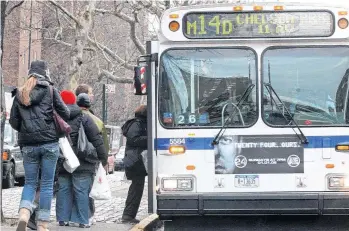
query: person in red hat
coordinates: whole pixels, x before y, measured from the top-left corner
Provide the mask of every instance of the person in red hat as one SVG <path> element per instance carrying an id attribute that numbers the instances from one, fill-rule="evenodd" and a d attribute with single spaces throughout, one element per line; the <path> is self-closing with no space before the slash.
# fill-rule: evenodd
<path id="1" fill-rule="evenodd" d="M 78 223 L 80 228 L 86 228 L 90 227 L 89 218 L 89 194 L 92 187 L 93 180 L 96 170 L 96 164 L 101 161 L 104 167 L 107 163 L 108 154 L 105 148 L 103 138 L 97 126 L 92 118 L 83 112 L 82 107 L 86 106 L 85 104 L 80 105 L 81 101 L 87 104 L 90 104 L 88 96 L 82 100 L 78 96 L 78 103 L 74 93 L 70 91 L 65 90 L 61 92 L 61 96 L 70 111 L 70 117 L 66 122 L 69 124 L 72 130 L 70 137 L 73 149 L 80 162 L 80 166 L 72 173 L 67 172 L 63 166 L 59 167 L 58 178 L 58 182 L 59 188 L 56 195 L 56 219 L 59 223 L 60 226 L 70 226 L 69 222 Z M 77 152 L 76 153 L 79 135 L 79 130 L 82 125 L 87 139 L 93 146 L 91 150 L 88 150 L 84 153 Z"/>

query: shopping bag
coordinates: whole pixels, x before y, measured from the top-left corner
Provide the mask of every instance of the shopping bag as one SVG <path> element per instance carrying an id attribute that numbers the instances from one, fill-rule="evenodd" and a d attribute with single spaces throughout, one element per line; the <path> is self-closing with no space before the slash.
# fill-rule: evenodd
<path id="1" fill-rule="evenodd" d="M 66 136 L 61 138 L 59 138 L 59 145 L 63 155 L 65 159 L 64 164 L 63 162 L 63 167 L 70 173 L 74 172 L 80 165 L 80 163 L 73 150 Z"/>
<path id="2" fill-rule="evenodd" d="M 98 167 L 97 173 L 94 180 L 90 194 L 90 197 L 96 200 L 107 200 L 111 199 L 111 192 L 108 181 L 106 176 L 106 172 L 102 165 L 103 164 L 99 164 L 99 169 Z"/>
<path id="3" fill-rule="evenodd" d="M 144 152 L 143 150 L 141 154 L 143 162 L 146 172 L 148 172 L 148 166 L 147 162 L 148 164 L 147 159 L 147 150 L 144 150 Z"/>

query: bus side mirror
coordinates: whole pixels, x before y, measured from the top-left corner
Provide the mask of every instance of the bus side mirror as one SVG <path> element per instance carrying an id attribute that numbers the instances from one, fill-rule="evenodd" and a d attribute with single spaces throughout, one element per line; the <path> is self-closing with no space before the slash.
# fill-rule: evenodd
<path id="1" fill-rule="evenodd" d="M 147 84 L 146 76 L 145 71 L 146 73 L 146 67 L 144 66 L 136 66 L 134 69 L 134 94 L 137 95 L 147 95 L 147 88 L 146 84 Z"/>

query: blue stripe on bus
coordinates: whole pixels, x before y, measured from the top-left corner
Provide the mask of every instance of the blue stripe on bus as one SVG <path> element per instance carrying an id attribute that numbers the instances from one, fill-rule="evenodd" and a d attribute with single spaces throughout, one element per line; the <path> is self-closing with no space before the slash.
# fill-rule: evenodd
<path id="1" fill-rule="evenodd" d="M 349 136 L 307 136 L 309 143 L 304 146 L 304 148 L 334 148 L 336 144 L 340 143 L 347 142 L 349 143 Z M 193 137 L 191 138 L 185 138 L 184 137 L 186 150 L 212 150 L 213 148 L 211 144 L 211 143 L 213 139 L 212 137 L 206 138 L 208 137 L 203 137 L 197 138 Z M 170 139 L 177 139 L 175 138 L 158 138 L 153 141 L 155 142 L 154 147 L 158 150 L 168 150 L 168 149 L 170 145 Z"/>

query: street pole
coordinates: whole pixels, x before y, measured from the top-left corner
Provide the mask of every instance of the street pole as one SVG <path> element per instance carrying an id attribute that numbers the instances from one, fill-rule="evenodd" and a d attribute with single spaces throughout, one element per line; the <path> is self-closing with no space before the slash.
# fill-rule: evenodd
<path id="1" fill-rule="evenodd" d="M 106 84 L 103 84 L 103 91 L 102 100 L 103 104 L 102 102 L 103 106 L 102 108 L 103 118 L 103 122 L 106 123 L 106 115 L 107 117 L 106 110 Z"/>
<path id="2" fill-rule="evenodd" d="M 108 122 L 108 95 L 106 92 L 105 97 L 105 122 L 103 123 L 107 124 Z M 109 84 L 109 80 L 108 82 L 109 79 L 107 77 L 107 84 Z"/>
<path id="3" fill-rule="evenodd" d="M 31 57 L 31 51 L 32 35 L 32 8 L 33 0 L 29 1 L 31 2 L 30 14 L 30 18 L 29 37 L 28 52 L 28 69 L 30 69 Z"/>

